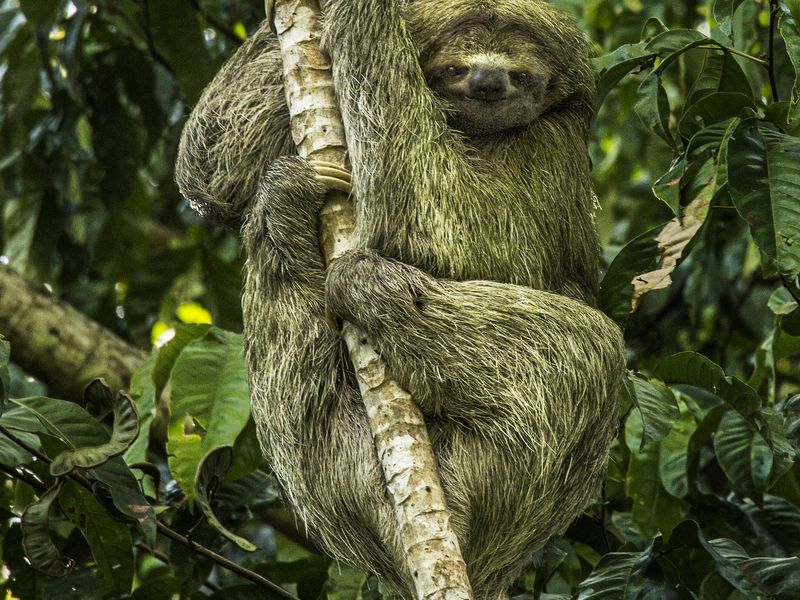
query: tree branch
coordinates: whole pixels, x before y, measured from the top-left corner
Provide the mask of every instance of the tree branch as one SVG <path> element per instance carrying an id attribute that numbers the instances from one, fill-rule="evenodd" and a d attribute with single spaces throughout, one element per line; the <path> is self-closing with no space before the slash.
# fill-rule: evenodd
<path id="1" fill-rule="evenodd" d="M 43 287 L 33 285 L 7 266 L 0 264 L 0 332 L 11 344 L 11 359 L 28 373 L 44 381 L 55 394 L 73 400 L 81 400 L 84 386 L 97 377 L 103 377 L 114 393 L 127 386 L 134 371 L 145 360 L 145 354 L 69 305 L 57 299 Z"/>

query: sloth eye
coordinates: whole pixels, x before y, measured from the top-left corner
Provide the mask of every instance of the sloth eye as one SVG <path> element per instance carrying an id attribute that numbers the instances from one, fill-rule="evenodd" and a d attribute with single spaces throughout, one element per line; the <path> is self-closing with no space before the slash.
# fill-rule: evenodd
<path id="1" fill-rule="evenodd" d="M 513 82 L 523 84 L 529 83 L 532 77 L 530 73 L 525 71 L 513 71 L 509 73 L 509 76 Z"/>
<path id="2" fill-rule="evenodd" d="M 463 67 L 459 67 L 452 65 L 445 68 L 445 74 L 450 77 L 455 77 L 463 75 L 466 73 L 467 69 Z"/>

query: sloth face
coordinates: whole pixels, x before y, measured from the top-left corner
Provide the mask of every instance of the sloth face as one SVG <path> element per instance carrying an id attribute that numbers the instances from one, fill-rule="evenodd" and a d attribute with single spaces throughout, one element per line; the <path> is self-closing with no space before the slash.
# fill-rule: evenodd
<path id="1" fill-rule="evenodd" d="M 462 30 L 444 40 L 425 57 L 422 66 L 429 87 L 451 106 L 450 122 L 452 126 L 470 136 L 483 136 L 529 125 L 561 100 L 558 88 L 558 75 L 545 61 L 542 50 L 523 31 L 513 28 L 491 29 L 474 24 L 468 31 Z"/>

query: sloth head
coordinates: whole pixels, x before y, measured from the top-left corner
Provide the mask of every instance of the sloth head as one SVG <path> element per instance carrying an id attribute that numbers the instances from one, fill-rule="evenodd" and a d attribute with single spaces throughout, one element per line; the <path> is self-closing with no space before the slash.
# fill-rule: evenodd
<path id="1" fill-rule="evenodd" d="M 591 116 L 594 81 L 589 61 L 589 52 L 583 36 L 566 16 L 539 0 L 499 0 L 492 2 L 477 0 L 437 0 L 438 8 L 432 8 L 432 0 L 416 0 L 408 3 L 407 14 L 410 29 L 419 49 L 422 68 L 429 87 L 450 106 L 450 125 L 471 137 L 487 135 L 527 126 L 538 119 L 566 107 L 584 111 L 587 123 Z"/>

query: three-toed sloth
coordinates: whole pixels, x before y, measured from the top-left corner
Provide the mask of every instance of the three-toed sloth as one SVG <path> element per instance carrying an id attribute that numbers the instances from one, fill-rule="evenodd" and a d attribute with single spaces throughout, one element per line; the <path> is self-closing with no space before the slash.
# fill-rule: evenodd
<path id="1" fill-rule="evenodd" d="M 616 427 L 616 392 L 624 366 L 621 331 L 595 307 L 598 284 L 598 249 L 587 146 L 595 85 L 586 42 L 572 21 L 546 3 L 536 0 L 328 0 L 325 4 L 324 43 L 333 60 L 334 83 L 348 138 L 359 239 L 364 250 L 343 256 L 326 272 L 318 240 L 318 214 L 326 192 L 312 165 L 294 155 L 276 40 L 266 23 L 239 50 L 210 85 L 186 123 L 176 173 L 182 191 L 200 213 L 217 222 L 242 229 L 248 257 L 243 303 L 254 415 L 265 452 L 290 504 L 321 546 L 335 556 L 374 571 L 409 599 L 414 594 L 366 417 L 344 346 L 328 315 L 352 321 L 366 330 L 400 384 L 414 397 L 426 417 L 454 525 L 478 600 L 494 600 L 503 594 L 531 552 L 572 521 L 596 491 Z"/>

